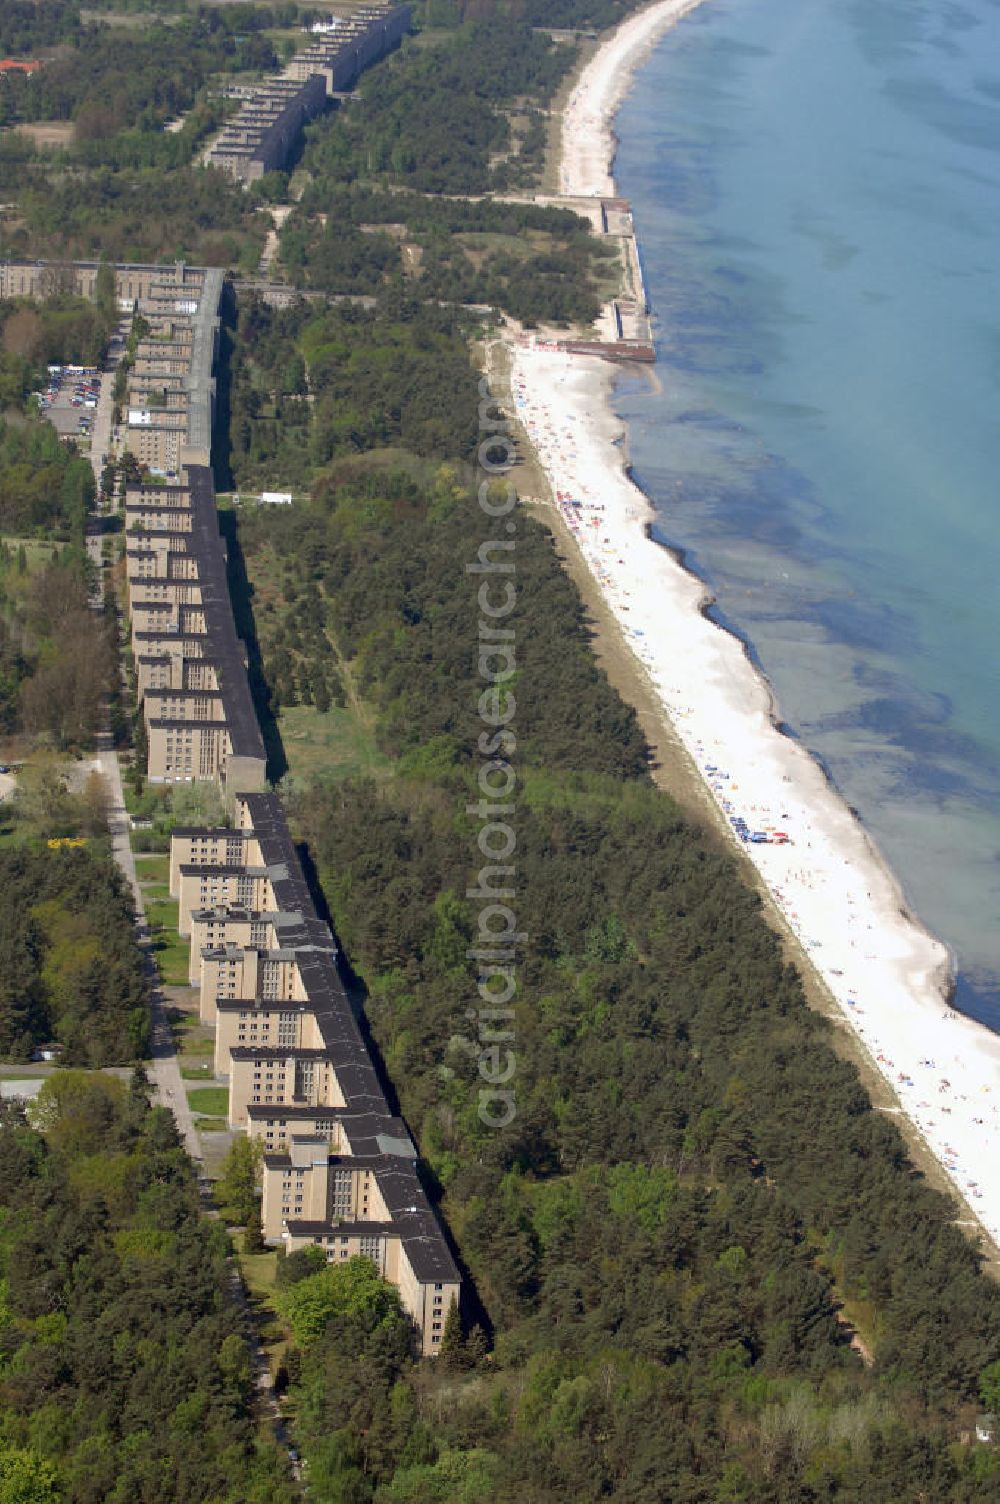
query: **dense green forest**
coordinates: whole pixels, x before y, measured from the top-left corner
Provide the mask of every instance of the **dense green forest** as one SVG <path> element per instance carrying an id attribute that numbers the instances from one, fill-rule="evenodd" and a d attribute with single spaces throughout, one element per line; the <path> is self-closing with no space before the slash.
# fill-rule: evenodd
<path id="1" fill-rule="evenodd" d="M 113 261 L 148 261 L 184 259 L 193 264 L 239 266 L 246 272 L 257 268 L 267 228 L 240 187 L 218 171 L 183 168 L 171 173 L 156 169 L 112 171 L 109 167 L 51 177 L 38 156 L 25 149 L 16 134 L 0 138 L 0 192 L 17 199 L 18 215 L 4 221 L 0 252 L 17 258 L 56 255 L 69 259 L 89 259 L 103 254 Z"/>
<path id="2" fill-rule="evenodd" d="M 91 745 L 99 723 L 101 698 L 111 676 L 113 656 L 107 620 L 90 609 L 85 529 L 96 491 L 92 465 L 33 411 L 30 393 L 41 385 L 48 360 L 92 362 L 102 350 L 113 322 L 104 300 L 94 304 L 59 292 L 47 301 L 0 304 L 0 515 L 0 734 L 26 732 L 64 750 Z"/>
<path id="3" fill-rule="evenodd" d="M 49 270 L 52 285 L 49 296 L 38 300 L 18 299 L 0 303 L 0 347 L 0 407 L 22 406 L 28 380 L 40 385 L 44 383 L 46 365 L 51 362 L 97 365 L 118 320 L 112 277 L 109 300 L 93 301 L 60 288 L 61 267 L 55 266 Z M 20 377 L 20 391 L 6 384 L 16 376 Z"/>
<path id="4" fill-rule="evenodd" d="M 0 0 L 0 49 L 4 56 L 32 57 L 40 50 L 78 41 L 82 28 L 79 4 L 74 0 L 48 0 L 44 7 L 37 6 L 32 0 Z"/>
<path id="5" fill-rule="evenodd" d="M 329 184 L 372 178 L 430 193 L 467 194 L 522 185 L 516 138 L 508 115 L 516 100 L 519 114 L 546 103 L 576 61 L 575 47 L 556 43 L 524 22 L 497 17 L 466 22 L 457 32 L 425 51 L 408 46 L 361 79 L 359 107 L 339 112 L 311 129 L 312 143 L 303 161 L 311 173 Z M 530 181 L 535 163 L 524 164 Z"/>
<path id="6" fill-rule="evenodd" d="M 0 93 L 0 126 L 39 121 L 71 122 L 71 136 L 57 148 L 37 148 L 25 132 L 5 131 L 0 136 L 0 195 L 17 210 L 4 215 L 0 255 L 84 258 L 103 252 L 117 260 L 186 259 L 204 264 L 257 266 L 267 226 L 255 218 L 256 202 L 222 174 L 191 166 L 198 147 L 223 118 L 224 104 L 210 80 L 231 74 L 270 72 L 278 63 L 275 34 L 302 19 L 296 5 L 256 6 L 244 4 L 196 7 L 131 27 L 117 27 L 82 19 L 79 7 L 56 0 L 44 7 L 45 26 L 32 33 L 25 15 L 42 13 L 19 0 L 0 0 L 0 32 L 9 53 L 28 55 L 48 38 L 60 44 L 35 75 L 5 75 Z M 183 118 L 180 130 L 165 131 L 166 123 Z"/>
<path id="7" fill-rule="evenodd" d="M 57 550 L 26 542 L 0 542 L 0 733 L 26 731 L 62 750 L 89 748 L 100 725 L 100 701 L 111 677 L 113 659 L 108 621 L 90 609 L 87 584 L 88 561 L 82 550 L 71 547 Z"/>
<path id="8" fill-rule="evenodd" d="M 16 1104 L 0 1104 L 0 1497 L 11 1504 L 287 1504 L 294 1495 L 275 1447 L 258 1439 L 252 1413 L 253 1381 L 248 1348 L 229 1292 L 225 1230 L 202 1215 L 190 1162 L 180 1148 L 171 1114 L 149 1106 L 144 1079 L 125 1082 L 66 1071 L 46 1082 L 28 1117 Z"/>
<path id="9" fill-rule="evenodd" d="M 64 444 L 49 423 L 37 418 L 17 417 L 0 421 L 0 532 L 43 536 L 50 538 L 81 540 L 86 517 L 94 496 L 94 479 L 90 464 L 70 445 Z M 23 390 L 23 376 L 18 375 L 13 379 Z"/>
<path id="10" fill-rule="evenodd" d="M 465 1320 L 492 1333 L 453 1338 L 435 1376 L 413 1369 L 387 1326 L 343 1314 L 290 1371 L 302 1439 L 322 1497 L 378 1501 L 475 1500 L 508 1490 L 529 1501 L 813 1502 L 987 1501 L 1000 1485 L 1000 1464 L 991 1449 L 959 1444 L 1000 1355 L 1000 1292 L 953 1221 L 954 1207 L 916 1175 L 893 1123 L 873 1110 L 853 1068 L 833 1053 L 828 1024 L 805 1005 L 800 983 L 731 861 L 652 786 L 638 723 L 594 665 L 580 603 L 542 527 L 516 515 L 516 713 L 501 748 L 517 769 L 515 912 L 523 934 L 512 1022 L 517 1116 L 502 1130 L 486 1128 L 477 1113 L 481 1043 L 471 1017 L 477 909 L 464 898 L 482 861 L 476 845 L 474 760 L 480 731 L 476 593 L 464 568 L 491 533 L 481 511 L 452 479 L 435 487 L 361 475 L 317 485 L 311 505 L 239 516 L 239 534 L 251 581 L 265 552 L 270 575 L 298 580 L 281 616 L 303 659 L 321 672 L 333 642 L 378 713 L 377 738 L 396 769 L 387 783 L 321 783 L 292 800 L 293 821 L 313 854 L 341 941 L 368 988 L 367 1016 L 473 1281 Z M 868 1367 L 848 1342 L 855 1326 L 872 1361 Z"/>
<path id="11" fill-rule="evenodd" d="M 212 74 L 271 69 L 277 64 L 273 46 L 263 33 L 275 22 L 269 9 L 245 5 L 198 8 L 161 23 L 153 16 L 145 26 L 119 28 L 95 22 L 81 23 L 79 8 L 47 0 L 43 24 L 32 32 L 21 23 L 25 8 L 20 0 L 0 0 L 0 36 L 13 42 L 4 52 L 32 52 L 43 44 L 46 32 L 61 43 L 36 74 L 6 76 L 0 96 L 0 124 L 11 125 L 24 121 L 73 120 L 76 144 L 108 142 L 128 129 L 146 135 L 161 132 L 164 123 L 192 106 L 201 87 Z"/>
<path id="12" fill-rule="evenodd" d="M 329 460 L 389 444 L 401 444 L 415 454 L 434 457 L 470 451 L 475 440 L 477 403 L 469 352 L 461 321 L 454 312 L 389 293 L 374 310 L 346 304 L 326 308 L 304 301 L 288 309 L 275 310 L 254 297 L 241 297 L 235 327 L 230 327 L 228 458 L 229 475 L 219 477 L 245 489 L 273 483 L 302 489 Z"/>
<path id="13" fill-rule="evenodd" d="M 594 238 L 587 223 L 571 211 L 491 200 L 467 201 L 400 192 L 387 193 L 359 183 L 330 186 L 320 165 L 310 158 L 315 177 L 281 231 L 281 260 L 295 285 L 336 293 L 375 293 L 391 277 L 405 276 L 411 293 L 427 300 L 490 305 L 528 324 L 591 322 L 599 312 L 598 279 L 618 272 L 618 246 Z"/>
<path id="14" fill-rule="evenodd" d="M 34 1045 L 51 1039 L 63 1044 L 66 1064 L 93 1066 L 127 1063 L 145 1054 L 148 1042 L 148 999 L 135 940 L 131 902 L 114 862 L 97 834 L 91 846 L 51 849 L 24 845 L 0 849 L 0 885 L 4 894 L 0 923 L 0 1055 L 28 1058 Z M 58 816 L 54 814 L 50 830 L 59 835 Z"/>
<path id="15" fill-rule="evenodd" d="M 107 323 L 97 306 L 62 295 L 42 304 L 0 304 L 0 487 L 0 734 L 26 731 L 41 736 L 62 749 L 90 746 L 98 725 L 101 695 L 109 679 L 112 659 L 106 621 L 89 609 L 89 566 L 84 541 L 87 518 L 95 500 L 95 483 L 91 463 L 59 438 L 52 426 L 30 411 L 29 393 L 40 383 L 47 359 L 93 359 L 107 337 Z"/>

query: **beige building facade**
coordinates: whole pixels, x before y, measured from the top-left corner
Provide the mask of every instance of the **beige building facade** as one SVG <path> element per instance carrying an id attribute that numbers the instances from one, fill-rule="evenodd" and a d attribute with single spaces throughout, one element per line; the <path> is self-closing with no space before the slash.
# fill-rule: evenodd
<path id="1" fill-rule="evenodd" d="M 232 1129 L 248 1127 L 248 1109 L 251 1105 L 276 1107 L 302 1105 L 312 1107 L 344 1107 L 348 1104 L 333 1064 L 324 1048 L 261 1047 L 256 1049 L 237 1047 L 230 1050 L 229 1125 Z"/>
<path id="2" fill-rule="evenodd" d="M 218 1079 L 226 1079 L 230 1071 L 230 1053 L 235 1048 L 270 1048 L 323 1049 L 324 1040 L 315 1015 L 305 1004 L 288 1001 L 284 1003 L 254 999 L 203 998 L 201 1021 L 215 1024 L 215 1074 Z"/>

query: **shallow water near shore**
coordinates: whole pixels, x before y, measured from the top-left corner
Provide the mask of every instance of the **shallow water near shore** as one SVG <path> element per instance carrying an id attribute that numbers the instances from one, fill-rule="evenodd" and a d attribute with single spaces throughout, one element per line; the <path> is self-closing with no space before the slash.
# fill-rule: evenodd
<path id="1" fill-rule="evenodd" d="M 641 69 L 616 122 L 618 190 L 632 201 L 658 333 L 661 391 L 627 376 L 616 389 L 635 473 L 657 510 L 656 530 L 716 592 L 718 618 L 747 639 L 774 687 L 783 721 L 817 755 L 894 867 L 915 913 L 956 952 L 959 1007 L 1000 1030 L 1000 339 L 1000 7 L 977 0 L 941 10 L 918 0 L 891 0 L 877 8 L 813 0 L 711 0 L 665 37 Z"/>

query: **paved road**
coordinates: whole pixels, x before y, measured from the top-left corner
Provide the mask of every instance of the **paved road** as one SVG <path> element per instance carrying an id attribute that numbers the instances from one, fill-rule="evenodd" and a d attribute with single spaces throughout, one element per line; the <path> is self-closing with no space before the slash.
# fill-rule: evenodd
<path id="1" fill-rule="evenodd" d="M 150 942 L 150 934 L 130 843 L 128 819 L 125 808 L 118 757 L 108 732 L 98 737 L 98 764 L 110 795 L 109 823 L 115 857 L 131 887 L 136 911 L 137 940 L 142 954 L 143 966 L 150 985 L 151 1007 L 151 1058 L 147 1070 L 158 1101 L 173 1112 L 187 1152 L 196 1160 L 201 1160 L 201 1147 L 186 1093 L 167 1015 L 166 1004 Z"/>

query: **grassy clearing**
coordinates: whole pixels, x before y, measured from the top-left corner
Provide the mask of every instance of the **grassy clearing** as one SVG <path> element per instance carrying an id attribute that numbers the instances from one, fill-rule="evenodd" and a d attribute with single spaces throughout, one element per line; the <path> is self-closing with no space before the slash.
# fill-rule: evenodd
<path id="1" fill-rule="evenodd" d="M 188 1081 L 204 1081 L 212 1079 L 212 1062 L 209 1058 L 199 1064 L 193 1064 L 183 1065 L 181 1069 L 182 1079 Z"/>
<path id="2" fill-rule="evenodd" d="M 183 1066 L 201 1072 L 205 1064 L 205 1057 L 210 1057 L 214 1051 L 214 1032 L 194 1019 L 187 1018 L 185 1024 L 181 1062 Z"/>
<path id="3" fill-rule="evenodd" d="M 59 555 L 65 545 L 57 541 L 5 534 L 0 534 L 0 539 L 16 558 L 19 549 L 23 547 L 28 575 L 38 572 L 52 562 L 53 554 Z"/>
<path id="4" fill-rule="evenodd" d="M 224 1117 L 228 1116 L 229 1094 L 227 1087 L 196 1087 L 187 1092 L 188 1101 L 192 1111 L 208 1118 Z"/>
<path id="5" fill-rule="evenodd" d="M 343 779 L 360 775 L 384 779 L 391 772 L 392 762 L 376 747 L 373 727 L 352 710 L 333 707 L 323 715 L 311 706 L 294 706 L 282 710 L 277 720 L 292 783 L 308 783 L 316 779 Z"/>
<path id="6" fill-rule="evenodd" d="M 166 886 L 154 885 L 144 892 L 144 904 L 150 931 L 151 946 L 164 986 L 188 987 L 189 942 L 177 935 L 178 903 L 167 896 Z"/>
<path id="7" fill-rule="evenodd" d="M 164 892 L 155 894 L 155 898 L 169 896 L 169 853 L 135 853 L 135 860 L 139 881 L 144 887 L 148 884 L 154 884 L 163 888 Z"/>
<path id="8" fill-rule="evenodd" d="M 256 1327 L 273 1375 L 290 1345 L 290 1333 L 275 1309 L 277 1255 L 274 1251 L 262 1254 L 248 1254 L 243 1251 L 244 1233 L 235 1237 L 237 1258 Z"/>
<path id="9" fill-rule="evenodd" d="M 275 1287 L 277 1260 L 277 1254 L 273 1251 L 261 1254 L 248 1254 L 243 1251 L 245 1234 L 241 1233 L 237 1238 L 239 1249 L 238 1257 L 245 1284 L 250 1294 L 266 1301 L 272 1298 Z"/>
<path id="10" fill-rule="evenodd" d="M 181 1070 L 191 1070 L 194 1079 L 204 1080 L 207 1073 L 211 1073 L 214 1050 L 214 1030 L 211 1026 L 201 1023 L 199 1015 L 199 998 L 196 989 L 178 990 L 170 1000 L 174 1011 L 175 1037 Z"/>
<path id="11" fill-rule="evenodd" d="M 232 1142 L 236 1136 L 236 1132 L 230 1131 L 215 1118 L 197 1120 L 195 1126 L 201 1137 L 203 1173 L 216 1180 L 220 1176 Z"/>
<path id="12" fill-rule="evenodd" d="M 203 1064 L 207 1064 L 208 1070 L 198 1070 L 197 1079 L 202 1081 L 214 1079 L 213 1057 L 215 1044 L 212 1040 L 202 1043 L 203 1029 L 198 1017 L 196 994 L 192 993 L 190 1005 L 180 994 L 180 989 L 171 989 L 167 994 L 168 1012 L 174 1044 L 180 1066 L 195 1069 Z"/>

